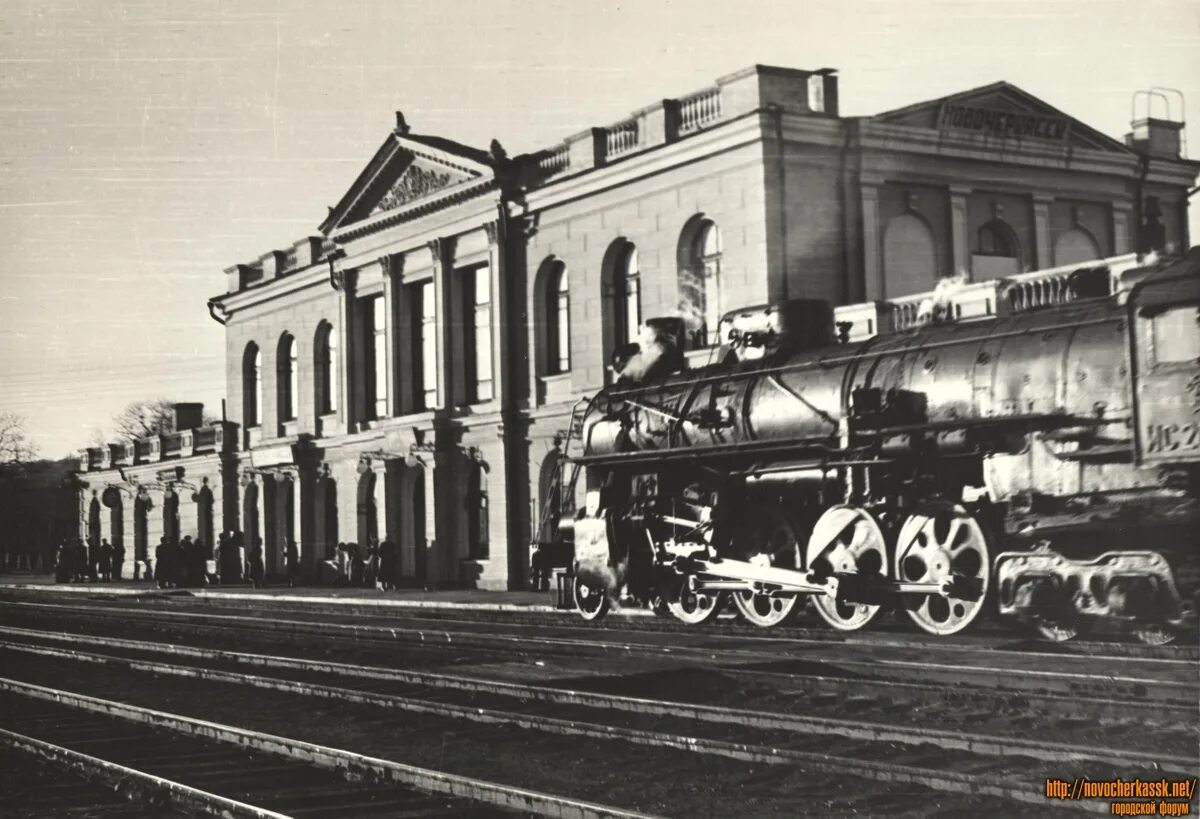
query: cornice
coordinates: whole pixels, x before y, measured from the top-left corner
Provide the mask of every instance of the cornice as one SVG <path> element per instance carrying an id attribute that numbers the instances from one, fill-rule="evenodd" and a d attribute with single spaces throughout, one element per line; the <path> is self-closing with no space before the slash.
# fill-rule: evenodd
<path id="1" fill-rule="evenodd" d="M 454 206 L 487 193 L 499 187 L 499 181 L 493 178 L 475 178 L 456 183 L 428 196 L 404 206 L 382 213 L 361 221 L 335 229 L 330 235 L 335 241 L 346 242 L 374 233 L 403 222 L 412 221 L 428 214 Z"/>
<path id="2" fill-rule="evenodd" d="M 245 310 L 264 302 L 277 299 L 316 286 L 329 288 L 329 274 L 327 264 L 323 262 L 279 278 L 266 281 L 237 292 L 224 294 L 211 300 L 219 305 L 229 321 L 236 312 Z"/>
<path id="3" fill-rule="evenodd" d="M 764 110 L 757 110 L 746 115 L 684 137 L 675 142 L 667 143 L 621 158 L 601 167 L 582 170 L 577 173 L 554 177 L 525 194 L 529 212 L 550 208 L 572 200 L 587 197 L 604 190 L 629 184 L 638 179 L 654 175 L 722 153 L 763 141 L 770 114 Z"/>
<path id="4" fill-rule="evenodd" d="M 1123 176 L 1136 172 L 1138 157 L 1132 151 L 1112 152 L 1084 148 L 1045 145 L 1029 141 L 1000 141 L 946 134 L 932 129 L 883 124 L 864 121 L 860 131 L 859 143 L 864 154 L 869 152 L 902 153 L 1037 167 L 1046 167 L 1089 172 L 1111 173 Z"/>

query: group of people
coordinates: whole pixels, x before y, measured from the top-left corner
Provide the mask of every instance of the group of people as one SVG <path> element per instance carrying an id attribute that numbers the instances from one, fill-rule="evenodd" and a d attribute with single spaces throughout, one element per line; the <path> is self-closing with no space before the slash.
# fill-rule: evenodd
<path id="1" fill-rule="evenodd" d="M 154 578 L 159 588 L 203 587 L 209 582 L 207 567 L 209 551 L 201 539 L 192 539 L 189 535 L 177 542 L 164 536 L 155 550 Z"/>
<path id="2" fill-rule="evenodd" d="M 55 562 L 55 578 L 58 583 L 108 581 L 120 579 L 125 551 L 122 546 L 114 546 L 104 539 L 97 545 L 91 545 L 78 538 L 73 541 L 63 540 L 56 549 Z"/>
<path id="3" fill-rule="evenodd" d="M 394 542 L 386 540 L 381 543 L 373 539 L 363 554 L 355 542 L 344 542 L 337 545 L 334 558 L 326 562 L 335 570 L 335 584 L 340 586 L 375 587 L 384 590 L 398 589 L 400 576 L 399 568 L 399 552 Z"/>

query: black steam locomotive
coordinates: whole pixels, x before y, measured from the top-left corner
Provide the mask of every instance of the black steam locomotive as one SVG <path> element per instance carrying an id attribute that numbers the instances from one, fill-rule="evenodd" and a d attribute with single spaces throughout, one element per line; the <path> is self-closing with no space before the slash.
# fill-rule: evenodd
<path id="1" fill-rule="evenodd" d="M 614 383 L 578 406 L 571 430 L 583 450 L 570 460 L 586 474 L 586 507 L 564 525 L 574 540 L 574 602 L 584 618 L 598 618 L 620 597 L 634 599 L 691 624 L 708 621 L 731 603 L 747 621 L 765 627 L 779 624 L 808 600 L 834 629 L 858 630 L 887 608 L 902 611 L 929 634 L 954 635 L 991 608 L 1030 624 L 1051 640 L 1069 639 L 1103 618 L 1120 624 L 1148 643 L 1166 642 L 1195 615 L 1200 575 L 1200 259 L 1197 247 L 1186 258 L 1115 274 L 1105 266 L 1072 272 L 1044 307 L 1029 307 L 1001 286 L 991 315 L 971 320 L 946 319 L 937 300 L 914 327 L 857 341 L 825 302 L 801 301 L 728 314 L 719 329 L 727 343 L 708 367 L 686 370 L 677 343 L 681 320 L 651 320 L 642 342 L 614 359 Z"/>

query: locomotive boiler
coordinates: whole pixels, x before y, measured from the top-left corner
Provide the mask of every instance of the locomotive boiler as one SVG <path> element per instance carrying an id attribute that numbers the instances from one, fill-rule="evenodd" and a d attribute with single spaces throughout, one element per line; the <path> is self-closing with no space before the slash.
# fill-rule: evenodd
<path id="1" fill-rule="evenodd" d="M 731 602 L 744 619 L 763 627 L 777 625 L 808 601 L 834 629 L 858 630 L 887 608 L 902 611 L 926 632 L 945 636 L 963 630 L 989 608 L 1032 625 L 1051 639 L 1069 639 L 1101 619 L 1123 626 L 1146 642 L 1165 643 L 1196 612 L 1200 551 L 1194 532 L 1200 512 L 1200 247 L 1183 259 L 1116 274 L 1105 266 L 1074 270 L 1043 306 L 1026 305 L 1000 282 L 987 317 L 956 319 L 953 302 L 930 299 L 927 318 L 907 328 L 857 341 L 825 302 L 803 301 L 730 313 L 720 324 L 724 346 L 709 366 L 686 370 L 676 344 L 679 320 L 651 320 L 644 341 L 614 357 L 614 383 L 578 406 L 570 435 L 582 448 L 570 458 L 586 476 L 586 504 L 573 521 L 575 606 L 585 618 L 599 617 L 623 595 L 695 624 L 709 620 Z"/>

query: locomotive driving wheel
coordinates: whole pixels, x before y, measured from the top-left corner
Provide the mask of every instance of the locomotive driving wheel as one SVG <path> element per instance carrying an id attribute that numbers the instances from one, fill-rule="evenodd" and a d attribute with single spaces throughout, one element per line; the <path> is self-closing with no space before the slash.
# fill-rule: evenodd
<path id="1" fill-rule="evenodd" d="M 693 591 L 685 578 L 677 597 L 666 604 L 667 609 L 671 615 L 681 622 L 691 625 L 696 625 L 705 623 L 717 616 L 724 607 L 725 601 L 722 595 L 718 592 L 701 592 Z"/>
<path id="2" fill-rule="evenodd" d="M 906 599 L 904 607 L 909 617 L 923 630 L 933 635 L 950 635 L 960 632 L 973 622 L 984 608 L 990 583 L 991 565 L 987 540 L 978 522 L 961 506 L 945 501 L 936 501 L 921 505 L 907 519 L 899 532 L 895 560 L 896 577 L 900 582 L 923 583 L 949 583 L 955 575 L 981 584 L 977 600 L 971 600 L 934 594 L 911 596 Z"/>
<path id="3" fill-rule="evenodd" d="M 783 568 L 797 568 L 799 540 L 794 526 L 785 513 L 775 507 L 763 505 L 752 510 L 754 525 L 751 536 L 752 541 L 745 550 L 748 562 Z M 794 610 L 799 598 L 796 594 L 776 595 L 751 591 L 738 591 L 733 593 L 733 602 L 741 617 L 751 624 L 764 628 L 773 627 L 787 620 Z"/>
<path id="4" fill-rule="evenodd" d="M 887 564 L 885 538 L 876 521 L 866 510 L 851 506 L 835 506 L 825 511 L 815 525 L 807 546 L 808 568 L 821 574 L 852 573 L 863 575 L 882 574 Z M 817 595 L 812 598 L 817 612 L 834 629 L 848 631 L 860 629 L 869 623 L 878 613 L 880 606 L 841 600 L 824 595 Z"/>
<path id="5" fill-rule="evenodd" d="M 576 575 L 573 582 L 573 595 L 578 613 L 586 620 L 593 621 L 602 618 L 608 611 L 610 603 L 606 592 L 601 588 L 595 587 L 588 584 Z"/>

